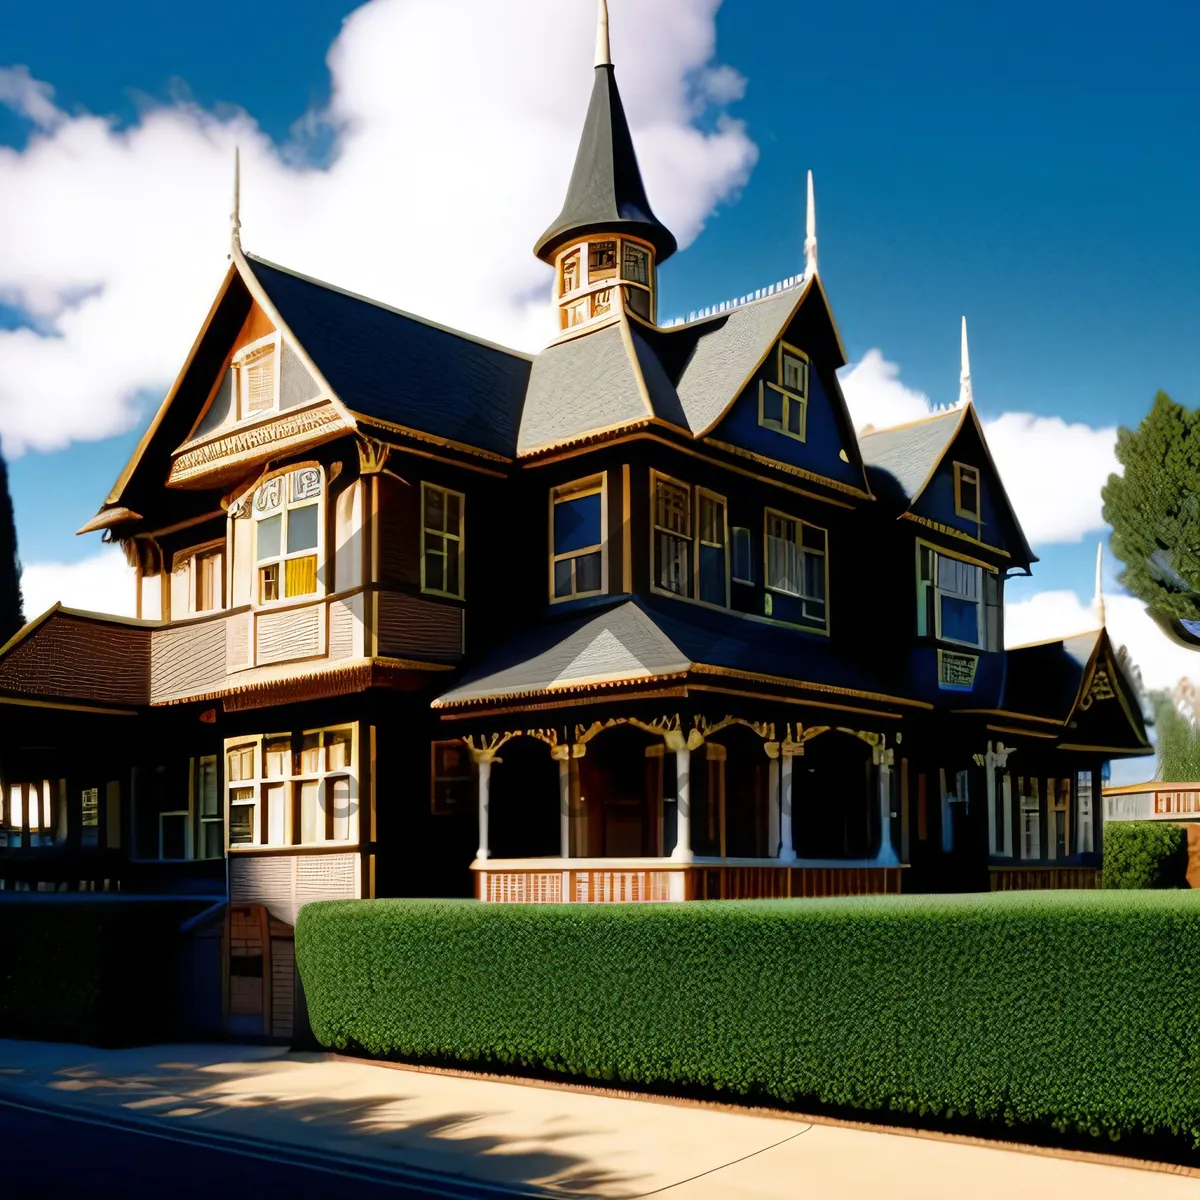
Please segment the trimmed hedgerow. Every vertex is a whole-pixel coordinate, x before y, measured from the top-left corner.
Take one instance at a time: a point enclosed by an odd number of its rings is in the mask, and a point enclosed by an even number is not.
[[[1107,889],[1145,889],[1182,888],[1188,886],[1186,875],[1188,864],[1187,832],[1183,826],[1166,822],[1137,821],[1133,822],[1112,822],[1105,825],[1103,851],[1103,886]]]
[[[295,940],[312,1029],[324,1046],[406,1059],[521,1068],[637,1085],[709,1089],[769,1101],[967,1117],[1110,1134],[1170,1132],[1200,1138],[1200,894],[1059,893],[612,906],[512,906],[440,901],[351,901],[309,904],[300,911]]]

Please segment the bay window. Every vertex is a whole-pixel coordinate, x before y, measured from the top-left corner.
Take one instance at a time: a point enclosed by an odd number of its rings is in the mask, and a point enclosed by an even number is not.
[[[253,503],[257,573],[257,603],[264,604],[284,599],[313,595],[318,592],[318,560],[323,539],[323,479],[320,467],[307,466],[271,478],[256,490]]]
[[[605,475],[598,476],[553,488],[550,493],[551,521],[550,589],[553,602],[603,593],[606,589],[606,496]]]

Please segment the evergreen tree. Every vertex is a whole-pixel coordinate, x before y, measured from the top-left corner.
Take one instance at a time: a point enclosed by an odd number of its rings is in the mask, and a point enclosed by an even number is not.
[[[1155,698],[1155,722],[1157,765],[1156,776],[1159,781],[1170,783],[1200,782],[1200,730],[1180,712],[1170,697],[1159,693]]]
[[[21,568],[18,554],[17,539],[13,509],[9,488],[6,462],[0,453],[0,644],[4,643],[23,626],[24,620],[21,587]]]
[[[1200,413],[1188,410],[1159,391],[1152,408],[1136,431],[1119,429],[1115,454],[1124,469],[1122,475],[1111,475],[1102,491],[1104,519],[1113,527],[1112,551],[1125,565],[1118,578],[1121,584],[1153,609],[1168,616],[1188,620],[1200,620]]]

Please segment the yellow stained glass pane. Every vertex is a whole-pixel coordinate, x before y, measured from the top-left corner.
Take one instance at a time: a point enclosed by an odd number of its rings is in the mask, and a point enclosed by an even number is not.
[[[316,593],[316,555],[286,560],[285,567],[285,594],[289,597],[309,595]]]

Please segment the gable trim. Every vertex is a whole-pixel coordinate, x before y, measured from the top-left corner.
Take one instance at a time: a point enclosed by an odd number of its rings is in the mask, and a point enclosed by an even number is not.
[[[356,419],[364,424],[404,435],[420,441],[454,450],[495,462],[507,464],[514,462],[512,458],[465,443],[422,431],[381,418],[349,410]]]
[[[991,545],[966,533],[923,516],[906,511],[899,515],[898,520],[905,519],[913,521],[940,534],[957,538],[968,542],[975,546],[1006,558],[1012,557],[1008,551]],[[989,566],[992,571],[995,567]]]
[[[853,485],[844,483],[794,465],[779,461],[738,446],[705,436],[702,440],[707,444],[729,453],[823,485],[864,500],[875,500],[874,495]]]
[[[1097,640],[1082,676],[1075,700],[1064,724],[1069,727],[1072,720],[1081,709],[1083,699],[1089,692],[1097,670],[1103,664],[1109,677],[1114,694],[1140,746],[1150,749],[1150,743],[1138,729],[1138,724],[1130,709],[1124,693],[1124,675],[1118,668],[1106,628],[1102,627],[1098,632]],[[1123,752],[1133,752],[1127,747]]]

